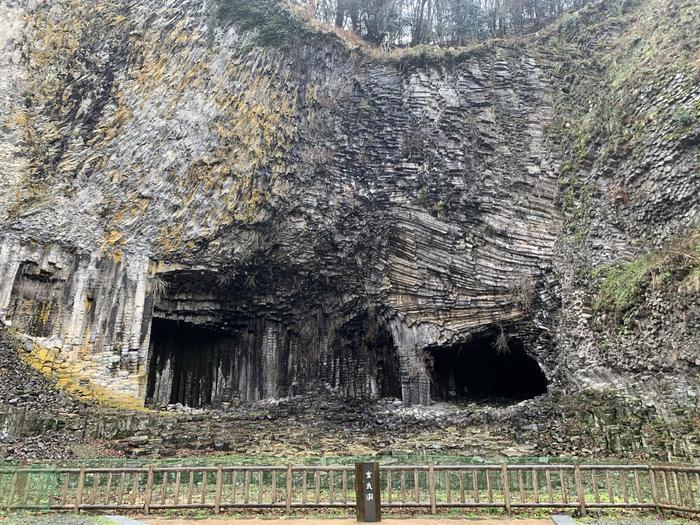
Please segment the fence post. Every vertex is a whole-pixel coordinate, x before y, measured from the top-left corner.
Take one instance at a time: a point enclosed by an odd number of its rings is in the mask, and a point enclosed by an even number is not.
[[[507,514],[511,514],[510,490],[508,472],[506,463],[501,463],[501,471],[502,487],[504,495],[504,507]]]
[[[293,488],[293,475],[292,464],[288,463],[287,467],[286,484],[286,512],[291,513],[292,498]]]
[[[574,474],[577,493],[578,498],[579,502],[579,509],[582,516],[586,516],[587,510],[586,512],[585,492],[584,492],[581,474],[580,465],[576,464],[574,468]]]
[[[221,497],[222,490],[223,474],[222,465],[217,465],[216,482],[216,487],[214,513],[219,515],[220,511]],[[262,490],[262,488],[259,489]]]
[[[82,501],[83,490],[84,490],[85,471],[84,467],[81,467],[79,474],[78,486],[77,487],[76,498],[74,508],[75,512],[78,513],[80,512],[80,508]]]
[[[145,515],[149,515],[150,511],[150,507],[152,496],[152,490],[154,474],[153,471],[153,466],[149,465],[148,469],[146,489],[145,493],[144,502],[144,511]]]
[[[17,498],[18,508],[22,508],[26,504],[27,500],[29,487],[31,484],[31,474],[32,473],[20,470],[17,475],[13,490]],[[20,465],[20,469],[24,469],[27,468],[27,461],[23,460]]]
[[[433,463],[430,463],[428,473],[428,483],[429,497],[431,510],[431,514],[435,515],[437,511],[436,506],[436,485],[434,465]]]
[[[663,510],[660,508],[657,488],[656,484],[656,480],[655,473],[650,464],[648,467],[648,472],[649,476],[652,495],[652,499],[655,506],[657,512],[663,515]]]
[[[12,475],[10,483],[11,490],[8,497],[7,504],[7,510],[10,511],[13,507],[15,496],[17,492],[17,486],[19,482],[19,476],[16,470]]]

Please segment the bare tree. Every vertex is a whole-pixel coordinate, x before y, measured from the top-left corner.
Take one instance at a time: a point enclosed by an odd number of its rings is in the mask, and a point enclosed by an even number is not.
[[[450,46],[461,45],[491,37],[499,37],[536,31],[548,22],[559,16],[567,9],[580,7],[591,0],[288,0],[301,4],[307,5],[317,18],[333,24],[337,27],[352,31],[367,41],[377,44],[417,45],[426,43]]]

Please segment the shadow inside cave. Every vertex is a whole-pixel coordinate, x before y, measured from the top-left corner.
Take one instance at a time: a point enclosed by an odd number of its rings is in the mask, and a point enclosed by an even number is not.
[[[332,397],[370,401],[384,398],[401,399],[404,376],[399,366],[399,357],[390,332],[368,312],[363,312],[331,331],[334,335],[317,355],[282,326],[250,321],[239,326],[219,329],[159,318],[153,319],[146,401],[148,405],[160,407],[178,403],[190,407],[224,408],[246,402],[300,395],[329,393]],[[529,356],[521,339],[511,337],[499,352],[497,332],[486,332],[460,344],[427,348],[424,353],[432,400],[455,403],[470,402],[498,405],[515,403],[547,392],[547,380],[536,360]]]
[[[431,378],[431,398],[437,401],[473,401],[490,403],[507,404],[529,399],[547,392],[547,380],[536,360],[526,353],[523,342],[516,338],[510,338],[507,342],[507,348],[497,349],[497,334],[489,333],[477,336],[465,343],[444,347],[434,347],[426,349],[426,359]]]

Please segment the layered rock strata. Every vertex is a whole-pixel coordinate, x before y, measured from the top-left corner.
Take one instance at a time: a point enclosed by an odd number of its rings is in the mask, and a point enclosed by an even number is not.
[[[680,135],[627,165],[582,162],[588,178],[602,180],[617,168],[633,175],[646,163],[658,176],[638,185],[641,205],[623,215],[624,236],[602,206],[579,213],[594,227],[583,236],[571,223],[586,196],[579,176],[568,204],[562,206],[562,177],[571,150],[557,130],[582,117],[559,100],[569,81],[549,43],[493,44],[432,63],[377,57],[367,51],[351,49],[333,33],[310,31],[279,46],[261,46],[254,32],[239,32],[236,22],[216,21],[216,9],[200,1],[113,4],[86,0],[79,2],[5,4],[6,34],[0,64],[5,90],[0,106],[3,125],[0,183],[7,189],[0,198],[0,312],[8,323],[52,351],[47,368],[63,368],[110,389],[160,405],[176,402],[205,405],[293,395],[323,384],[350,397],[396,396],[408,403],[429,403],[438,377],[427,355],[478,344],[505,349],[517,342],[544,373],[552,390],[627,387],[629,376],[616,359],[597,360],[576,299],[580,293],[573,257],[593,251],[595,266],[645,250],[650,242],[635,243],[636,224],[644,223],[646,239],[662,229],[666,238],[690,228],[698,213],[689,197],[698,193],[696,143]],[[666,108],[673,100],[650,90],[640,108]],[[670,376],[698,377],[691,358],[686,368],[671,364]],[[698,89],[682,81],[683,104],[695,104]],[[575,40],[562,48],[579,60]],[[627,39],[624,27],[605,42]],[[648,217],[655,201],[664,210]]]

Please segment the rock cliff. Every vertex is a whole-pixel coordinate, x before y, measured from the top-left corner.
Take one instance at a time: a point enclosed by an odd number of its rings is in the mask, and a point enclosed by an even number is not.
[[[39,366],[80,387],[90,385],[158,405],[179,402],[197,406],[288,396],[325,385],[348,397],[394,396],[412,404],[453,397],[481,387],[457,371],[492,366],[478,356],[503,352],[524,359],[522,369],[506,371],[514,382],[562,393],[607,389],[641,399],[669,419],[697,415],[700,360],[698,345],[698,221],[700,117],[698,6],[693,0],[597,1],[526,40],[493,42],[465,50],[419,50],[381,53],[349,44],[334,33],[298,24],[271,43],[252,21],[222,19],[216,7],[200,0],[114,3],[50,1],[5,1],[0,8],[0,124],[0,276],[0,318],[32,339]]]

